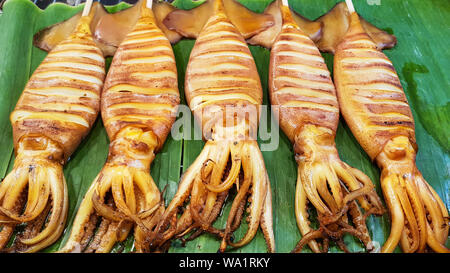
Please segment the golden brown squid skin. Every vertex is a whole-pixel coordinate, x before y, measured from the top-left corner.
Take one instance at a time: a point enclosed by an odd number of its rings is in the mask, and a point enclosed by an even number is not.
[[[204,231],[212,233],[222,238],[220,251],[225,251],[228,245],[236,248],[251,242],[260,226],[266,239],[269,253],[275,251],[274,237],[272,227],[272,213],[270,183],[267,176],[263,158],[253,134],[257,128],[259,108],[262,102],[262,89],[255,63],[243,37],[228,18],[223,9],[221,0],[216,0],[215,5],[215,12],[209,19],[200,33],[192,50],[186,72],[185,92],[188,103],[203,131],[203,137],[207,140],[203,150],[194,162],[182,176],[177,192],[165,211],[160,224],[160,233],[155,243],[156,248],[175,236],[181,237],[194,230],[191,239]],[[225,229],[221,231],[211,226],[219,214],[229,191],[235,184],[238,191],[232,205]],[[249,214],[247,232],[241,240],[232,242],[230,238],[240,223],[248,200],[250,204],[247,209]],[[190,200],[181,216],[177,217],[179,210],[190,195]]]
[[[75,219],[69,240],[61,251],[66,252],[109,252],[116,242],[125,240],[134,226],[135,247],[137,252],[144,252],[148,250],[153,228],[164,210],[164,205],[158,189],[150,175],[149,170],[156,153],[163,145],[175,118],[179,100],[175,59],[170,43],[156,24],[152,10],[143,6],[139,20],[117,50],[106,79],[102,95],[102,116],[108,135],[111,140],[107,162],[86,194]],[[95,227],[98,221],[102,221],[96,232]]]
[[[281,30],[272,47],[270,60],[269,83],[270,98],[281,127],[293,144],[298,165],[298,176],[295,206],[297,222],[303,237],[294,251],[300,251],[304,244],[308,243],[313,252],[327,252],[327,246],[330,234],[340,234],[336,239],[343,250],[347,250],[343,244],[341,236],[347,232],[357,236],[371,251],[373,246],[364,221],[367,215],[363,215],[355,201],[368,213],[383,213],[383,208],[372,183],[368,177],[360,171],[349,166],[340,160],[334,140],[339,120],[339,111],[336,93],[329,71],[318,49],[313,42],[300,28],[293,20],[288,5],[282,5],[281,10],[283,21]],[[318,213],[320,225],[319,230],[314,230],[310,227],[307,210],[308,201],[315,207]],[[347,210],[353,220],[354,228],[350,227],[346,222]],[[321,248],[315,239],[324,239],[324,243]]]
[[[363,148],[381,169],[381,184],[384,196],[390,212],[392,222],[390,235],[382,248],[382,252],[392,252],[400,241],[403,252],[424,252],[427,244],[434,252],[450,252],[445,246],[448,234],[448,211],[438,195],[424,179],[416,166],[415,161],[417,149],[413,117],[399,79],[391,62],[376,46],[362,28],[357,13],[352,13],[350,28],[336,52],[334,62],[335,80],[342,113],[351,130]]]
[[[10,117],[13,128],[13,135],[16,157],[13,169],[0,184],[0,249],[4,248],[17,224],[28,223],[25,231],[17,237],[12,251],[35,252],[53,243],[62,233],[67,215],[68,203],[67,188],[63,173],[63,165],[92,127],[99,111],[100,93],[104,78],[104,57],[93,40],[89,25],[94,12],[90,14],[81,18],[74,32],[51,51],[32,75]]]

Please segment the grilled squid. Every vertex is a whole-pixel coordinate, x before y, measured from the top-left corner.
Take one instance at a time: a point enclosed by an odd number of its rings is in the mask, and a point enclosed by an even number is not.
[[[175,119],[179,98],[175,58],[169,41],[158,27],[151,9],[152,1],[150,0],[141,9],[140,17],[132,30],[123,41],[117,50],[106,78],[101,101],[102,118],[110,140],[109,154],[105,165],[87,192],[79,208],[73,224],[70,237],[61,251],[66,252],[109,252],[116,242],[124,241],[133,228],[136,252],[146,252],[154,229],[164,211],[164,205],[158,188],[149,173],[150,166],[157,151],[161,149]]]
[[[370,214],[381,214],[384,210],[371,180],[363,173],[340,160],[334,141],[339,119],[339,111],[336,93],[331,77],[323,58],[314,43],[301,29],[293,19],[287,1],[281,6],[283,22],[281,30],[272,47],[270,60],[269,87],[272,106],[279,111],[274,111],[278,117],[280,126],[294,145],[295,155],[298,166],[298,175],[295,198],[295,211],[298,227],[303,236],[293,252],[300,252],[306,243],[315,252],[327,252],[330,239],[334,240],[342,250],[347,251],[342,236],[349,233],[360,239],[369,251],[374,248],[364,220]],[[309,201],[318,212],[319,228],[315,230],[311,229],[307,206]],[[317,239],[322,239],[322,244],[317,243]]]
[[[266,239],[269,253],[275,250],[272,222],[271,190],[262,155],[255,138],[259,115],[259,107],[262,102],[262,89],[255,63],[249,49],[240,33],[227,17],[221,0],[216,0],[213,14],[202,29],[192,50],[186,72],[185,89],[186,97],[190,107],[202,129],[206,143],[201,153],[183,175],[179,184],[178,190],[163,215],[159,230],[160,234],[155,239],[154,244],[155,248],[174,237],[183,237],[190,233],[189,240],[204,232],[208,232],[221,237],[220,252],[226,251],[228,245],[232,247],[240,247],[250,242],[260,226]],[[234,186],[237,192],[232,204],[224,229],[217,229],[211,226],[220,213],[226,198],[230,192]],[[233,233],[239,226],[246,210],[248,214],[248,229],[242,239],[234,239]],[[186,204],[184,211],[179,210]]]
[[[35,252],[55,242],[63,231],[68,209],[68,196],[66,183],[63,172],[63,166],[93,125],[100,109],[100,94],[105,74],[104,67],[105,62],[102,53],[93,41],[89,25],[94,12],[89,12],[90,5],[86,5],[83,13],[74,32],[51,51],[32,75],[10,117],[13,129],[13,137],[16,157],[13,169],[0,184],[0,249],[5,248],[17,224],[26,223],[25,230],[17,236],[12,251],[27,252]]]
[[[415,137],[415,130],[413,117],[396,71],[390,60],[378,49],[375,44],[362,28],[359,18],[350,1],[348,2],[351,20],[349,29],[336,52],[334,62],[335,80],[342,113],[347,123],[358,141],[371,158],[377,163],[381,170],[381,185],[391,218],[391,229],[389,237],[382,248],[382,252],[392,252],[399,243],[404,252],[424,252],[428,246],[435,252],[450,252],[445,246],[449,230],[447,209],[436,192],[425,180],[415,164],[417,148]]]

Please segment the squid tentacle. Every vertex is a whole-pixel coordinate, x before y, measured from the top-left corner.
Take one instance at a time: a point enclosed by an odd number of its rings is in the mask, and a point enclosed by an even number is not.
[[[268,182],[263,160],[262,155],[255,141],[252,141],[248,143],[246,152],[251,160],[251,166],[252,164],[251,172],[252,176],[251,180],[252,184],[251,201],[249,208],[248,228],[246,234],[237,242],[229,242],[228,244],[233,248],[240,247],[246,244],[254,237],[259,226],[261,218],[263,213],[266,195],[269,188]],[[269,250],[274,250],[276,246],[272,245],[273,241],[271,238],[268,242],[267,240]],[[266,209],[272,212],[272,207]]]
[[[273,231],[273,225],[272,202],[272,193],[269,179],[266,173],[266,179],[267,187],[268,187],[264,203],[263,208],[261,219],[261,229],[263,233],[265,239],[267,243],[268,248],[268,252],[271,253],[275,252],[275,237]]]
[[[314,252],[321,252],[320,247],[316,239],[332,236],[335,241],[342,245],[341,239],[342,233],[337,231],[333,233],[329,232],[330,228],[347,218],[347,214],[351,216],[355,228],[343,228],[345,232],[353,235],[359,239],[367,246],[371,245],[371,240],[365,222],[368,215],[373,214],[381,214],[385,211],[370,179],[362,172],[349,166],[340,160],[334,142],[334,136],[328,129],[306,124],[296,137],[295,147],[297,152],[296,158],[298,165],[298,174],[296,200],[296,215],[298,226],[304,237],[312,232],[306,208],[307,200],[316,208],[322,232],[320,237],[317,232],[307,237],[296,247],[296,251],[307,243]],[[364,215],[359,209],[359,205],[366,211]]]
[[[9,223],[2,235],[2,245],[4,245],[11,235],[15,225],[19,223],[28,223],[26,229],[30,236],[17,238],[21,245],[16,247],[15,251],[26,252],[33,252],[45,247],[56,241],[61,234],[66,220],[68,204],[67,188],[62,165],[62,150],[57,143],[45,137],[39,136],[26,136],[19,141],[17,157],[12,170],[0,185],[0,218],[2,223]]]
[[[244,179],[242,184],[232,204],[228,217],[224,234],[219,251],[224,252],[227,246],[227,241],[229,241],[229,236],[232,232],[232,228],[235,221],[234,221],[236,217],[241,217],[238,215],[240,207],[244,200],[251,185],[251,177],[249,177],[251,170],[251,166],[245,159],[243,163],[244,171]],[[244,205],[245,207],[245,202]]]
[[[178,191],[166,210],[160,225],[160,237],[171,238],[164,235],[168,226],[169,218],[177,214],[178,208],[182,206],[189,195],[191,196],[189,204],[177,222],[176,237],[180,239],[190,232],[194,231],[188,238],[182,239],[183,243],[194,238],[206,231],[222,238],[222,242],[219,251],[225,251],[228,245],[232,247],[238,247],[248,243],[254,236],[261,223],[264,236],[270,244],[269,250],[274,251],[273,235],[271,223],[272,219],[266,215],[273,210],[264,206],[269,206],[266,197],[270,202],[271,196],[267,197],[268,181],[261,153],[255,141],[233,141],[229,140],[217,141],[210,140],[206,144],[204,149],[196,160],[182,177]],[[218,216],[231,188],[235,183],[238,189],[229,214],[225,229],[221,230],[211,226]],[[239,242],[231,242],[230,238],[241,222],[246,202],[251,200],[248,210],[250,210],[248,231]],[[163,245],[165,241],[161,240],[157,245]],[[244,177],[240,184],[239,174]],[[225,167],[230,160],[229,168]],[[249,192],[251,196],[248,198]]]
[[[404,252],[424,252],[427,245],[437,252],[448,252],[448,248],[444,246],[448,232],[448,226],[444,225],[446,216],[448,213],[439,197],[431,188],[423,178],[415,165],[415,158],[416,154],[415,150],[407,137],[401,136],[392,139],[384,146],[382,151],[376,158],[378,164],[382,170],[381,183],[386,202],[391,211],[391,231],[389,236],[382,248],[381,252],[392,252],[399,242]]]
[[[300,172],[299,170],[296,188],[295,201],[295,213],[298,227],[301,233],[305,237],[309,234],[313,232],[313,230],[310,226],[309,215],[307,211],[307,207],[308,199],[304,190],[300,177]],[[307,243],[313,252],[317,253],[321,253],[320,246],[314,238],[306,239],[299,245],[298,243],[293,252],[295,253],[301,251],[304,242],[307,241]],[[309,235],[308,238],[311,236],[313,235]]]
[[[161,203],[162,198],[158,189],[148,172],[154,156],[153,150],[157,147],[157,136],[144,128],[129,126],[121,130],[111,143],[107,162],[87,192],[78,210],[69,239],[61,252],[80,252],[84,251],[109,252],[116,242],[125,240],[134,225],[135,227],[135,245],[137,252],[146,251],[148,238],[153,236],[152,231],[158,223],[164,209]],[[89,235],[83,230],[89,226],[90,219],[95,215],[101,217],[101,223],[96,235],[92,231]],[[80,242],[86,240],[85,236],[95,236],[91,246],[86,246]]]
[[[427,242],[429,246],[433,249],[440,249],[434,251],[441,252],[449,252],[448,248],[442,248],[443,244],[447,239],[449,227],[448,220],[449,222],[448,213],[446,209],[441,200],[430,186],[426,182],[420,174],[417,180],[419,191],[421,198],[424,203],[424,207],[427,215]],[[434,205],[438,203],[438,206]]]
[[[295,247],[291,252],[294,253],[299,253],[301,252],[303,247],[311,242],[316,242],[316,240],[324,237],[323,233],[321,229],[317,229],[319,230],[312,230],[304,235],[300,241],[299,241]],[[321,252],[320,249],[317,248],[318,249],[313,251],[317,252]]]

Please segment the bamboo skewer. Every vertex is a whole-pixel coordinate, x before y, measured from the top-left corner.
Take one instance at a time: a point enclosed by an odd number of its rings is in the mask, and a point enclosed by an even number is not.
[[[82,17],[87,16],[88,16],[92,6],[93,0],[87,0],[83,9],[82,16]]]
[[[355,11],[355,10],[352,0],[345,0],[347,6],[350,13],[356,12]]]
[[[148,9],[152,9],[153,0],[146,0],[146,6]]]

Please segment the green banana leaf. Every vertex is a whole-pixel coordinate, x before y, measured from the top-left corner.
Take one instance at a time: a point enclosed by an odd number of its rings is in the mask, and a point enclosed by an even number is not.
[[[448,136],[450,123],[450,93],[446,90],[450,85],[449,75],[445,72],[450,70],[450,51],[448,47],[450,34],[450,6],[446,0],[403,0],[368,0],[354,2],[357,11],[371,23],[397,36],[398,44],[394,49],[385,51],[394,64],[411,106],[416,123],[416,134],[419,150],[416,163],[426,179],[442,198],[446,206],[450,209],[450,140]],[[83,6],[73,7],[56,3],[42,11],[28,0],[8,0],[4,5],[0,20],[0,147],[0,177],[4,177],[11,168],[14,161],[11,126],[8,118],[29,77],[47,54],[32,45],[33,35],[42,28],[67,19],[81,10]],[[297,169],[291,144],[281,131],[277,150],[263,152],[273,192],[273,206],[274,228],[277,252],[286,253],[292,250],[301,236],[297,228],[294,213],[294,197],[297,174]],[[102,167],[107,157],[109,142],[100,117],[91,132],[65,166],[64,171],[68,185],[70,204],[66,230],[57,242],[43,251],[56,252],[68,238],[72,221],[85,192]],[[203,148],[203,141],[191,139],[195,128],[182,128],[185,139],[174,139],[170,135],[151,167],[151,174],[161,190],[165,188],[164,197],[168,204],[175,193],[181,172],[186,170]],[[337,132],[336,142],[342,160],[366,173],[373,181],[380,196],[379,169],[373,164],[352,135],[346,124],[342,121]],[[338,0],[290,0],[293,9],[309,19],[314,19],[325,13],[336,4]],[[216,252],[220,242],[211,235],[205,234],[183,246],[179,241],[174,241],[168,252],[190,253],[195,252]],[[177,64],[181,97],[184,104],[184,75],[190,52],[194,44],[194,40],[183,40],[173,46]],[[264,104],[268,105],[267,88],[269,57],[271,52],[261,47],[251,46],[251,51],[255,59],[264,90]],[[369,217],[367,224],[373,239],[382,245],[389,235],[390,227],[388,214],[381,217]],[[258,232],[252,243],[231,252],[267,252],[262,232]],[[244,6],[261,13],[272,0],[239,0]],[[133,239],[131,235],[126,241],[116,245],[113,251],[133,252]],[[345,240],[351,252],[365,251],[360,242],[348,235]],[[189,0],[177,0],[173,3],[180,8],[190,9],[199,3]],[[230,205],[228,201],[222,215],[214,225],[223,228]],[[130,6],[126,2],[106,8],[112,13]],[[280,130],[271,124],[271,114],[261,120],[273,130]],[[237,238],[242,237],[247,229],[243,223],[236,233]],[[332,69],[333,56],[324,53],[328,66]],[[258,140],[261,145],[267,142],[263,136]],[[339,252],[338,248],[332,245],[331,252]],[[304,252],[310,251],[305,247]]]

